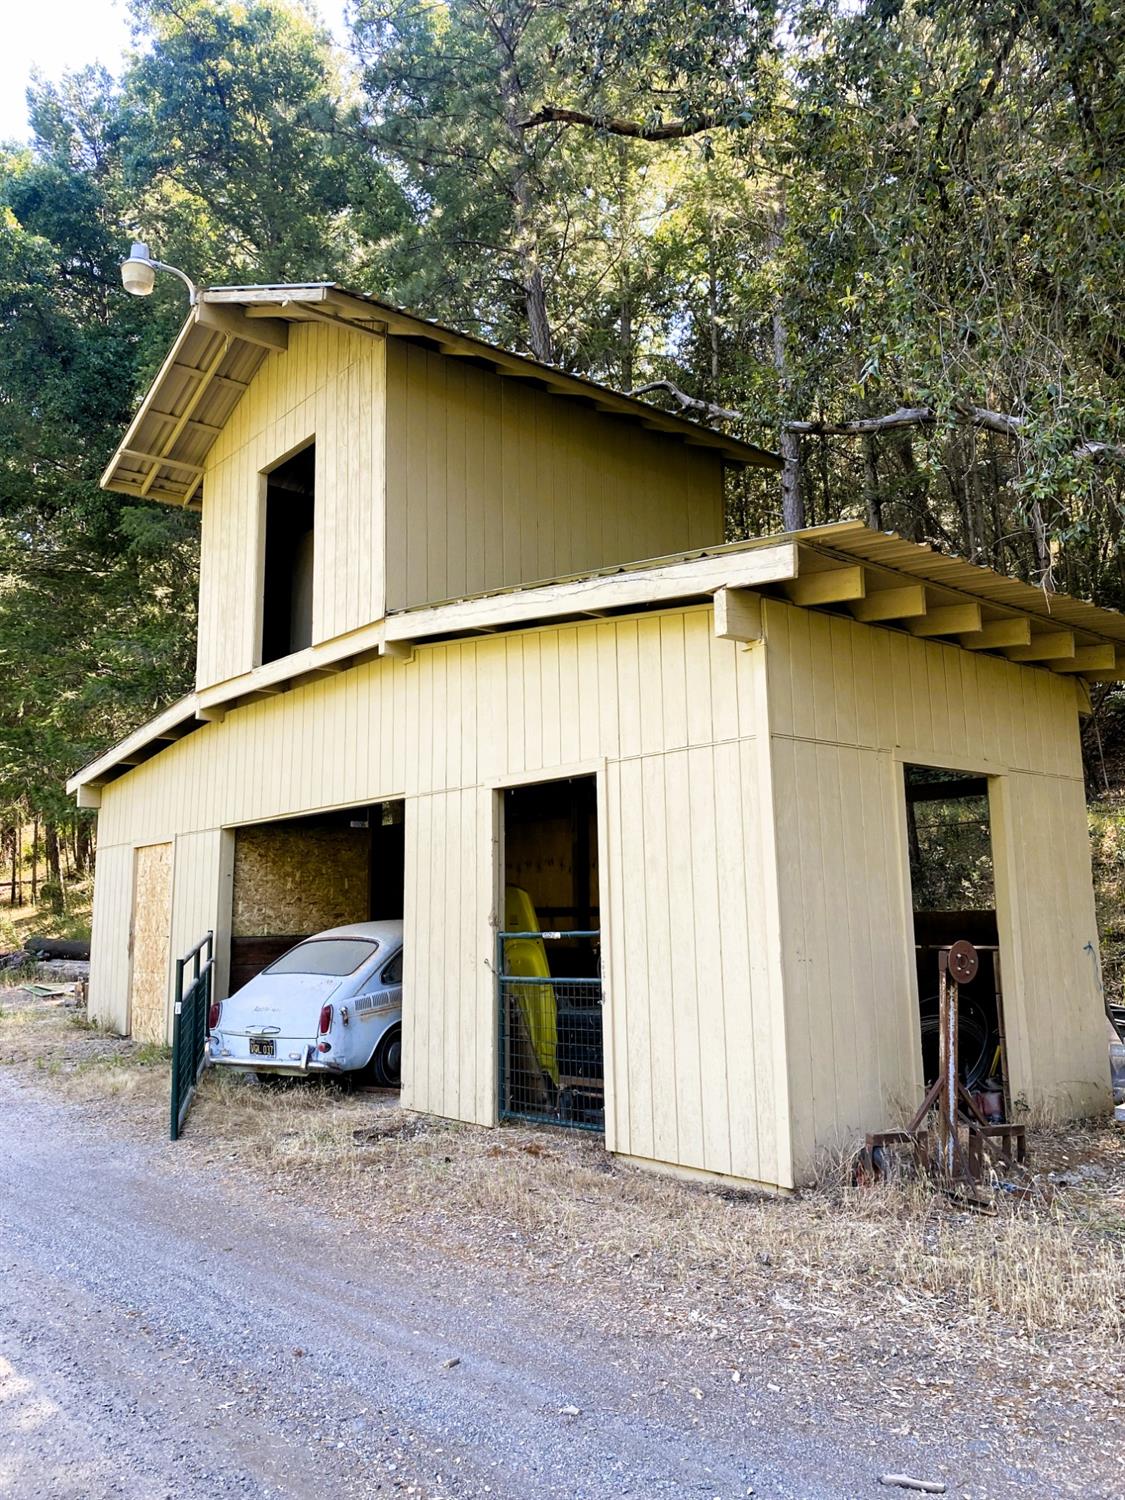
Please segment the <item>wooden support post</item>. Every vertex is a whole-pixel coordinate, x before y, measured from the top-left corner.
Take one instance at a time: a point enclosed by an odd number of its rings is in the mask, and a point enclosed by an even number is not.
[[[381,649],[381,655],[407,663],[413,660],[415,652],[415,641],[407,639],[399,640],[385,640]]]
[[[288,348],[288,323],[282,318],[259,318],[252,321],[239,308],[208,302],[205,294],[196,306],[196,321],[204,327],[214,329],[227,335],[273,351],[282,352]]]
[[[760,641],[762,637],[762,605],[760,595],[746,590],[721,587],[714,595],[714,627],[716,637],[748,643]]]

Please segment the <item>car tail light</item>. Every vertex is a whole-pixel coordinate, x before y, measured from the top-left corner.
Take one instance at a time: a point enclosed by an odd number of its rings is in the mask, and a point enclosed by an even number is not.
[[[216,1001],[211,1004],[208,1014],[208,1030],[213,1031],[218,1027],[221,1015],[221,1001]]]
[[[330,1004],[326,1004],[322,1008],[320,1013],[318,1029],[320,1034],[327,1033],[331,1029],[333,1017],[333,1008]]]

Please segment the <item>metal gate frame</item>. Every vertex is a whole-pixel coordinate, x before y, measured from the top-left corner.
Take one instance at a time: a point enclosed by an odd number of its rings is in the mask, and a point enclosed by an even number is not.
[[[507,943],[517,939],[549,942],[570,939],[600,940],[601,930],[499,932],[497,936],[498,1118],[556,1125],[604,1134],[604,1032],[603,981],[600,977],[528,976],[510,974],[507,965]],[[561,1073],[558,1030],[559,1000],[582,999],[590,1009],[590,996],[596,996],[603,1073],[600,1078]],[[533,1036],[535,1028],[530,1016],[537,994],[549,989],[554,1003],[554,1037]],[[522,1104],[512,1103],[513,1084],[517,1077],[525,1098]],[[594,1099],[600,1100],[600,1106],[590,1110]],[[583,1099],[588,1102],[584,1113],[580,1105]],[[522,1067],[513,1066],[518,1054]],[[587,1117],[600,1112],[601,1119]]]
[[[180,1138],[195,1089],[206,1063],[207,1021],[211,1003],[214,962],[214,933],[210,929],[193,949],[176,961],[176,975],[171,1075],[170,1138],[173,1142]],[[185,969],[192,964],[192,977],[186,991],[184,987]]]

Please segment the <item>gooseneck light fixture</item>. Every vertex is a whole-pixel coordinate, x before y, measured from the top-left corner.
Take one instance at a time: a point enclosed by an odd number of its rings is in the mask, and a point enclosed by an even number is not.
[[[198,290],[194,282],[180,269],[152,258],[147,245],[139,241],[134,241],[128,258],[121,263],[121,276],[124,289],[133,296],[149,296],[153,290],[156,270],[169,272],[179,278],[188,288],[190,304],[194,306],[198,299]]]

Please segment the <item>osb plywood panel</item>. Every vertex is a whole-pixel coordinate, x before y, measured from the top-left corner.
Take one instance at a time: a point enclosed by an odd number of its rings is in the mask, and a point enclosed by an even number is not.
[[[718,543],[723,539],[721,461],[716,455],[467,364],[393,339],[387,349],[387,608],[419,604]]]
[[[345,828],[296,828],[289,826],[238,829],[235,848],[232,935],[236,937],[306,934],[368,918],[370,841],[368,831]]]
[[[135,851],[132,934],[131,1035],[139,1041],[164,1044],[167,1038],[167,1019],[169,995],[169,968],[172,900],[173,843],[168,842],[139,848]]]

